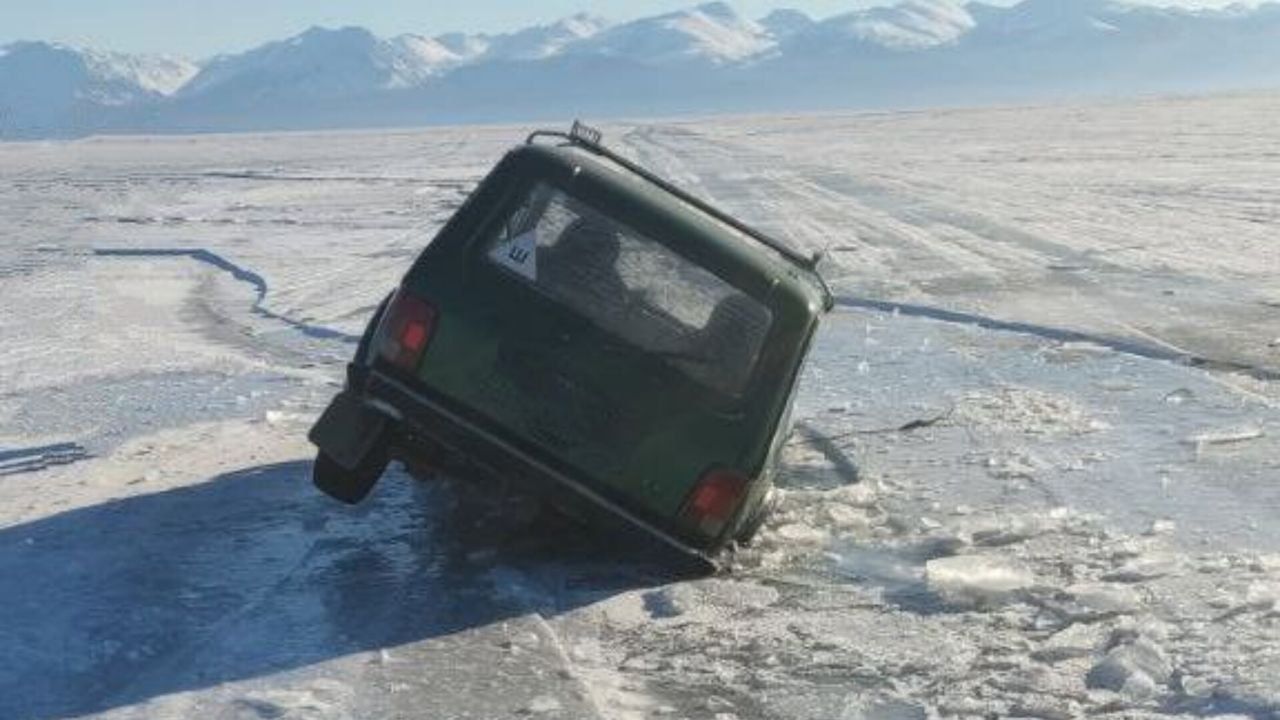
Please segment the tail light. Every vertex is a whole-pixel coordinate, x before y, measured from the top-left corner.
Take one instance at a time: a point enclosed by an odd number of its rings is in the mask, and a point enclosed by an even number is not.
[[[688,497],[681,512],[681,519],[686,526],[691,527],[708,537],[718,537],[736,512],[748,483],[748,478],[735,471],[721,468],[711,470],[704,474]]]
[[[438,318],[438,312],[435,307],[401,289],[396,294],[389,306],[378,331],[377,351],[382,358],[397,368],[411,372],[417,368],[435,330]]]

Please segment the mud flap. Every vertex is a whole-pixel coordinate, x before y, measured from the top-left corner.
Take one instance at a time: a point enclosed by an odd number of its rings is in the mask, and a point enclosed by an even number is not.
[[[366,498],[387,467],[389,461],[385,448],[374,448],[366,457],[366,461],[354,470],[345,469],[323,451],[318,452],[314,463],[312,479],[315,486],[331,498],[350,505],[358,504]]]
[[[313,480],[317,488],[339,501],[355,505],[366,497],[389,463],[388,449],[386,436],[387,419],[379,413],[366,407],[358,396],[348,391],[343,391],[331,403],[309,434],[309,438],[319,449],[313,471]]]

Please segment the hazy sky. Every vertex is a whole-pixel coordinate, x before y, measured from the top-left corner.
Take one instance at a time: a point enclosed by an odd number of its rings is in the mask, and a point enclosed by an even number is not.
[[[52,40],[125,51],[174,53],[199,58],[219,52],[238,51],[271,40],[291,36],[312,25],[336,26],[361,25],[383,35],[410,32],[430,35],[453,30],[502,31],[551,20],[584,10],[613,19],[626,19],[699,4],[697,0],[544,0],[531,3],[512,0],[474,0],[445,2],[428,0],[0,0],[0,43],[21,39]],[[757,17],[776,7],[797,7],[819,18],[861,7],[892,2],[872,0],[740,0],[731,3],[747,16]],[[1191,6],[1223,6],[1231,0],[1145,0],[1157,4]],[[1015,0],[988,0],[1012,5]]]

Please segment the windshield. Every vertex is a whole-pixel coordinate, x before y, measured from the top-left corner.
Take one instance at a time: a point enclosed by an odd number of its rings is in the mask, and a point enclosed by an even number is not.
[[[539,184],[522,200],[484,248],[488,261],[584,317],[630,347],[658,356],[693,380],[724,395],[739,396],[749,381],[772,320],[768,308],[727,282],[656,241],[549,185]]]

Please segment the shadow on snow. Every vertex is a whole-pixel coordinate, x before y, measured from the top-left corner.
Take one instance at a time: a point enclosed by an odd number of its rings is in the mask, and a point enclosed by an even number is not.
[[[296,462],[235,471],[199,485],[117,500],[0,530],[0,717],[68,717],[131,705],[157,697],[298,668],[354,653],[439,637],[535,611],[552,615],[629,589],[659,584],[676,579],[648,549],[592,541],[575,529],[483,514],[446,485],[413,483],[397,472],[388,475],[376,496],[357,509],[344,508],[319,495],[309,484],[310,463]]]

